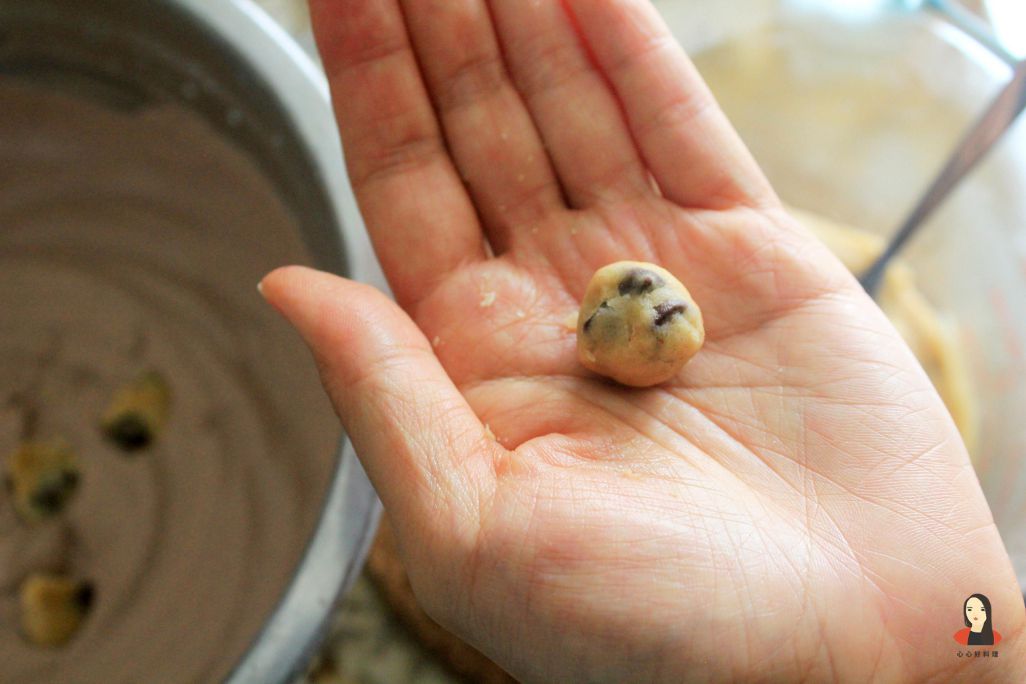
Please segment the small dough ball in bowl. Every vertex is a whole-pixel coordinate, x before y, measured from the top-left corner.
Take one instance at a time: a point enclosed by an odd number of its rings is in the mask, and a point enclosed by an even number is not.
[[[90,582],[72,580],[66,576],[35,573],[29,576],[22,584],[20,592],[23,636],[31,643],[42,646],[60,646],[69,640],[76,632],[92,606],[95,591]]]
[[[596,271],[585,293],[577,322],[577,345],[580,362],[589,369],[629,386],[646,387],[661,383],[673,377],[704,343],[704,330],[701,311],[683,284],[664,268],[646,262],[620,261],[606,266]]]

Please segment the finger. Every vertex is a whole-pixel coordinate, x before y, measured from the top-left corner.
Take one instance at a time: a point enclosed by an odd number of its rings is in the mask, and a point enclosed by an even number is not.
[[[484,0],[401,0],[412,41],[450,150],[488,231],[489,239],[496,253],[506,251],[512,228],[530,224],[552,211],[565,208],[558,183],[537,131],[507,72]]]
[[[316,358],[323,382],[355,451],[395,523],[421,529],[440,523],[446,536],[459,533],[463,524],[475,520],[485,464],[498,444],[486,436],[485,428],[444,371],[418,327],[401,309],[374,287],[301,267],[285,267],[272,272],[260,284],[262,295],[299,331]]]
[[[449,272],[466,262],[488,257],[474,208],[448,153],[413,55],[397,0],[312,0],[310,6],[317,43],[328,75],[351,182],[382,268],[399,303],[408,309]]]
[[[666,197],[682,206],[717,209],[743,204],[756,205],[771,201],[774,195],[758,167],[718,106],[709,90],[650,2],[642,0],[563,0],[570,9],[577,25],[597,63],[610,82],[625,112],[629,127],[646,163]]]
[[[584,207],[605,200],[616,200],[652,192],[647,173],[615,97],[587,53],[563,4],[557,1],[537,2],[530,0],[491,0],[490,4],[505,54],[514,79],[541,133],[570,203],[576,207]]]

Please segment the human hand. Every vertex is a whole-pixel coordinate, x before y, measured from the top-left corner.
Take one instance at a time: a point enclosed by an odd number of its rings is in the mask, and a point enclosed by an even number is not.
[[[311,0],[315,30],[331,85],[350,175],[372,240],[399,306],[366,285],[296,267],[277,270],[263,281],[263,293],[301,332],[316,356],[329,395],[390,516],[414,590],[429,614],[527,681],[906,680],[968,676],[1021,682],[1026,674],[1025,613],[1014,575],[961,440],[930,382],[891,325],[836,259],[788,216],[681,50],[645,0]],[[619,387],[582,369],[567,321],[596,268],[624,258],[658,263],[680,277],[703,308],[708,342],[674,381],[647,390]],[[955,657],[963,598],[976,591],[989,595],[1002,641],[998,660],[968,662]]]

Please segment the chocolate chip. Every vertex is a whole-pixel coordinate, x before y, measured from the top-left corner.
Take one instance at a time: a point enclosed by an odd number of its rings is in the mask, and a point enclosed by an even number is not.
[[[86,611],[90,609],[95,599],[95,589],[91,582],[83,582],[74,595],[74,602],[84,611]]]
[[[638,268],[634,268],[628,272],[626,276],[621,280],[618,286],[618,291],[620,295],[634,294],[636,295],[645,293],[662,286],[665,285],[665,281],[657,274],[649,270]]]
[[[152,434],[146,422],[138,416],[132,414],[128,414],[119,418],[108,426],[106,430],[107,437],[113,441],[124,450],[130,452],[142,449],[149,445],[152,440]]]
[[[65,486],[59,482],[51,482],[46,485],[41,487],[32,495],[31,500],[33,507],[46,514],[53,514],[59,512],[62,508],[69,492]]]
[[[656,314],[654,322],[655,326],[662,326],[668,323],[675,314],[683,314],[687,308],[687,303],[676,301],[664,302],[654,307]]]

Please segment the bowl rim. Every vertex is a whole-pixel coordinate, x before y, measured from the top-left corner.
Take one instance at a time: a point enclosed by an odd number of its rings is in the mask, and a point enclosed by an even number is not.
[[[316,526],[293,575],[267,620],[224,681],[237,684],[288,682],[301,675],[316,653],[328,628],[333,608],[358,577],[376,530],[382,508],[347,436],[342,435],[336,464]],[[342,244],[347,278],[381,286],[383,279],[346,172],[325,75],[293,37],[251,0],[231,0],[213,3],[208,0],[170,0],[199,23],[217,33],[279,98],[279,103],[300,137],[325,186]]]

